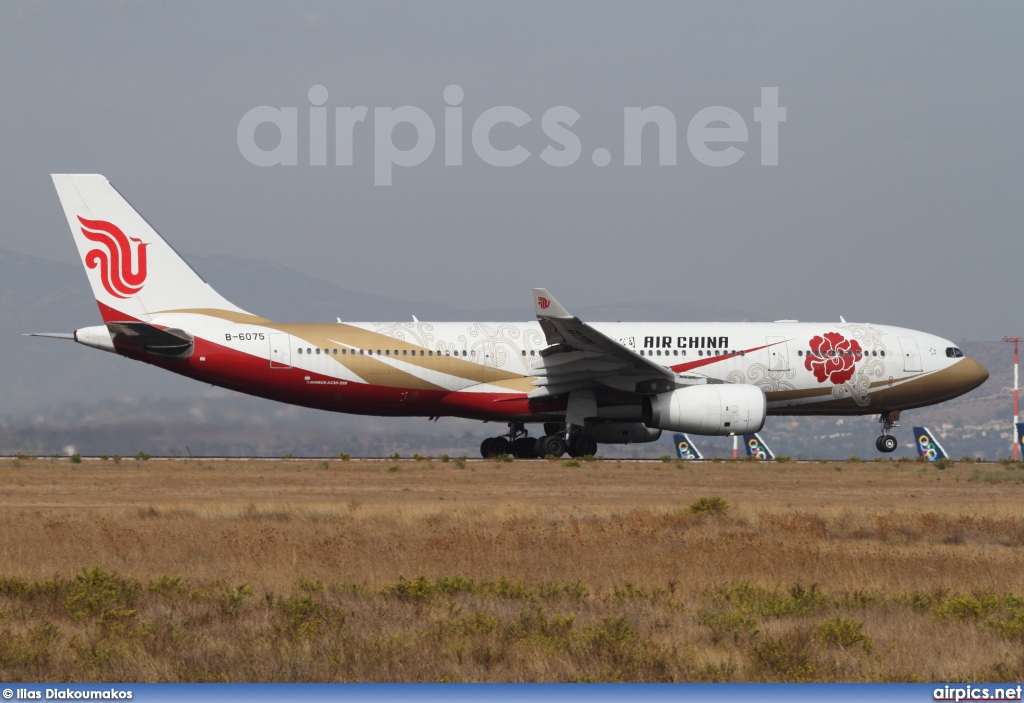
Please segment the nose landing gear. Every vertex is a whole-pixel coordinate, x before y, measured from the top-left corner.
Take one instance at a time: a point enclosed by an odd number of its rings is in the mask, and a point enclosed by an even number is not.
[[[884,412],[879,416],[879,421],[882,425],[882,434],[876,441],[876,447],[880,452],[887,453],[891,453],[897,448],[898,444],[896,438],[889,433],[892,427],[899,427],[899,412]]]

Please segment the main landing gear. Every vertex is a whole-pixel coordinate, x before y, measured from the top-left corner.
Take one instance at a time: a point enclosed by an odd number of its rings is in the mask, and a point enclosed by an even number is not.
[[[480,449],[482,457],[489,458],[504,454],[523,459],[552,456],[559,457],[567,452],[573,457],[591,456],[596,454],[598,447],[596,440],[572,428],[567,432],[564,425],[549,423],[544,426],[545,435],[536,439],[529,437],[522,423],[509,422],[509,434],[483,440]]]
[[[898,444],[896,438],[889,433],[892,427],[899,427],[899,412],[887,412],[880,415],[879,421],[882,425],[882,434],[876,441],[876,447],[880,452],[887,453],[891,453],[897,448]]]
[[[511,455],[517,458],[537,458],[537,442],[534,438],[530,438],[522,423],[509,422],[509,434],[483,440],[480,449],[483,458],[490,458],[501,455]]]

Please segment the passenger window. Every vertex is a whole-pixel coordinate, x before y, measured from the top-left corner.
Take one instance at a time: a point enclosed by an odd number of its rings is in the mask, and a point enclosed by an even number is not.
[[[312,350],[311,348],[307,348],[307,354],[312,354]]]
[[[303,352],[302,348],[298,348],[298,353],[300,354],[304,353]]]
[[[536,353],[535,350],[531,350],[530,352],[530,356],[535,356]]]
[[[316,353],[317,354],[319,355],[321,352],[320,348],[317,348]]]
[[[798,350],[798,356],[803,356],[803,352],[802,350]]]
[[[699,356],[703,356],[704,353],[703,350],[699,350],[698,353]]]
[[[879,355],[882,357],[886,356],[885,355],[885,351],[883,350],[879,352]]]
[[[431,350],[428,352],[428,356],[433,356],[433,350]]]
[[[522,350],[522,356],[524,356],[524,358],[527,354],[526,349]]]

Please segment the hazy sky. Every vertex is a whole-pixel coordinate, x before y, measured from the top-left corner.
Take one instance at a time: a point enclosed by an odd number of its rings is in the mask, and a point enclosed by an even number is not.
[[[474,309],[522,304],[524,320],[530,316],[529,287],[546,286],[567,306],[674,298],[699,308],[756,311],[762,319],[854,319],[905,325],[953,338],[992,339],[1024,331],[1020,311],[1024,165],[1024,3],[539,3],[123,2],[8,2],[0,6],[0,246],[59,261],[75,261],[75,251],[47,173],[102,172],[180,251],[272,259],[347,288]],[[392,186],[375,186],[375,107],[423,109],[436,127],[437,144],[421,166],[394,168]],[[243,158],[236,137],[242,115],[258,105],[298,108],[297,165],[258,167]],[[738,163],[718,168],[701,164],[687,145],[688,125],[697,112],[714,105],[732,108],[749,130]],[[640,166],[624,166],[624,107],[664,106],[676,119],[676,165],[658,165],[657,132],[647,127]],[[486,109],[505,105],[519,107],[532,121],[494,127],[490,140],[500,150],[520,145],[531,153],[524,163],[504,169],[486,164],[475,154],[470,131]],[[553,106],[569,106],[581,116],[571,128],[583,150],[573,166],[551,167],[539,155],[549,143],[541,118]],[[787,121],[779,126],[779,166],[762,166],[760,125],[753,119],[764,87],[776,87]],[[315,84],[327,88],[328,166],[310,166],[309,90]],[[463,166],[445,166],[445,87],[462,87]],[[334,107],[369,107],[353,134],[353,165],[335,165]],[[392,135],[400,148],[412,147],[417,132],[403,124]],[[275,129],[263,124],[255,133],[262,148],[276,144]],[[597,148],[607,148],[612,161],[602,169],[591,158]]]

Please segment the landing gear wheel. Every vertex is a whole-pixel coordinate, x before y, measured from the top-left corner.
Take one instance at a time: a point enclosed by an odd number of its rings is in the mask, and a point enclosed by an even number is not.
[[[897,439],[891,435],[881,435],[876,441],[876,447],[880,452],[889,453],[894,452],[898,445]]]
[[[597,442],[590,437],[585,435],[581,435],[572,438],[569,445],[569,452],[570,456],[574,457],[592,456],[596,454],[597,450]]]
[[[492,438],[493,445],[491,445],[492,455],[494,456],[511,454],[512,450],[512,443],[504,436]]]
[[[516,458],[525,459],[537,458],[537,442],[534,438],[526,437],[520,437],[514,441],[512,450]]]
[[[486,459],[494,456],[493,446],[495,439],[493,438],[487,438],[482,441],[480,448],[480,452],[482,457]]]
[[[547,435],[537,440],[537,452],[542,458],[551,455],[557,457],[562,456],[566,450],[566,443],[564,439],[557,435]]]

